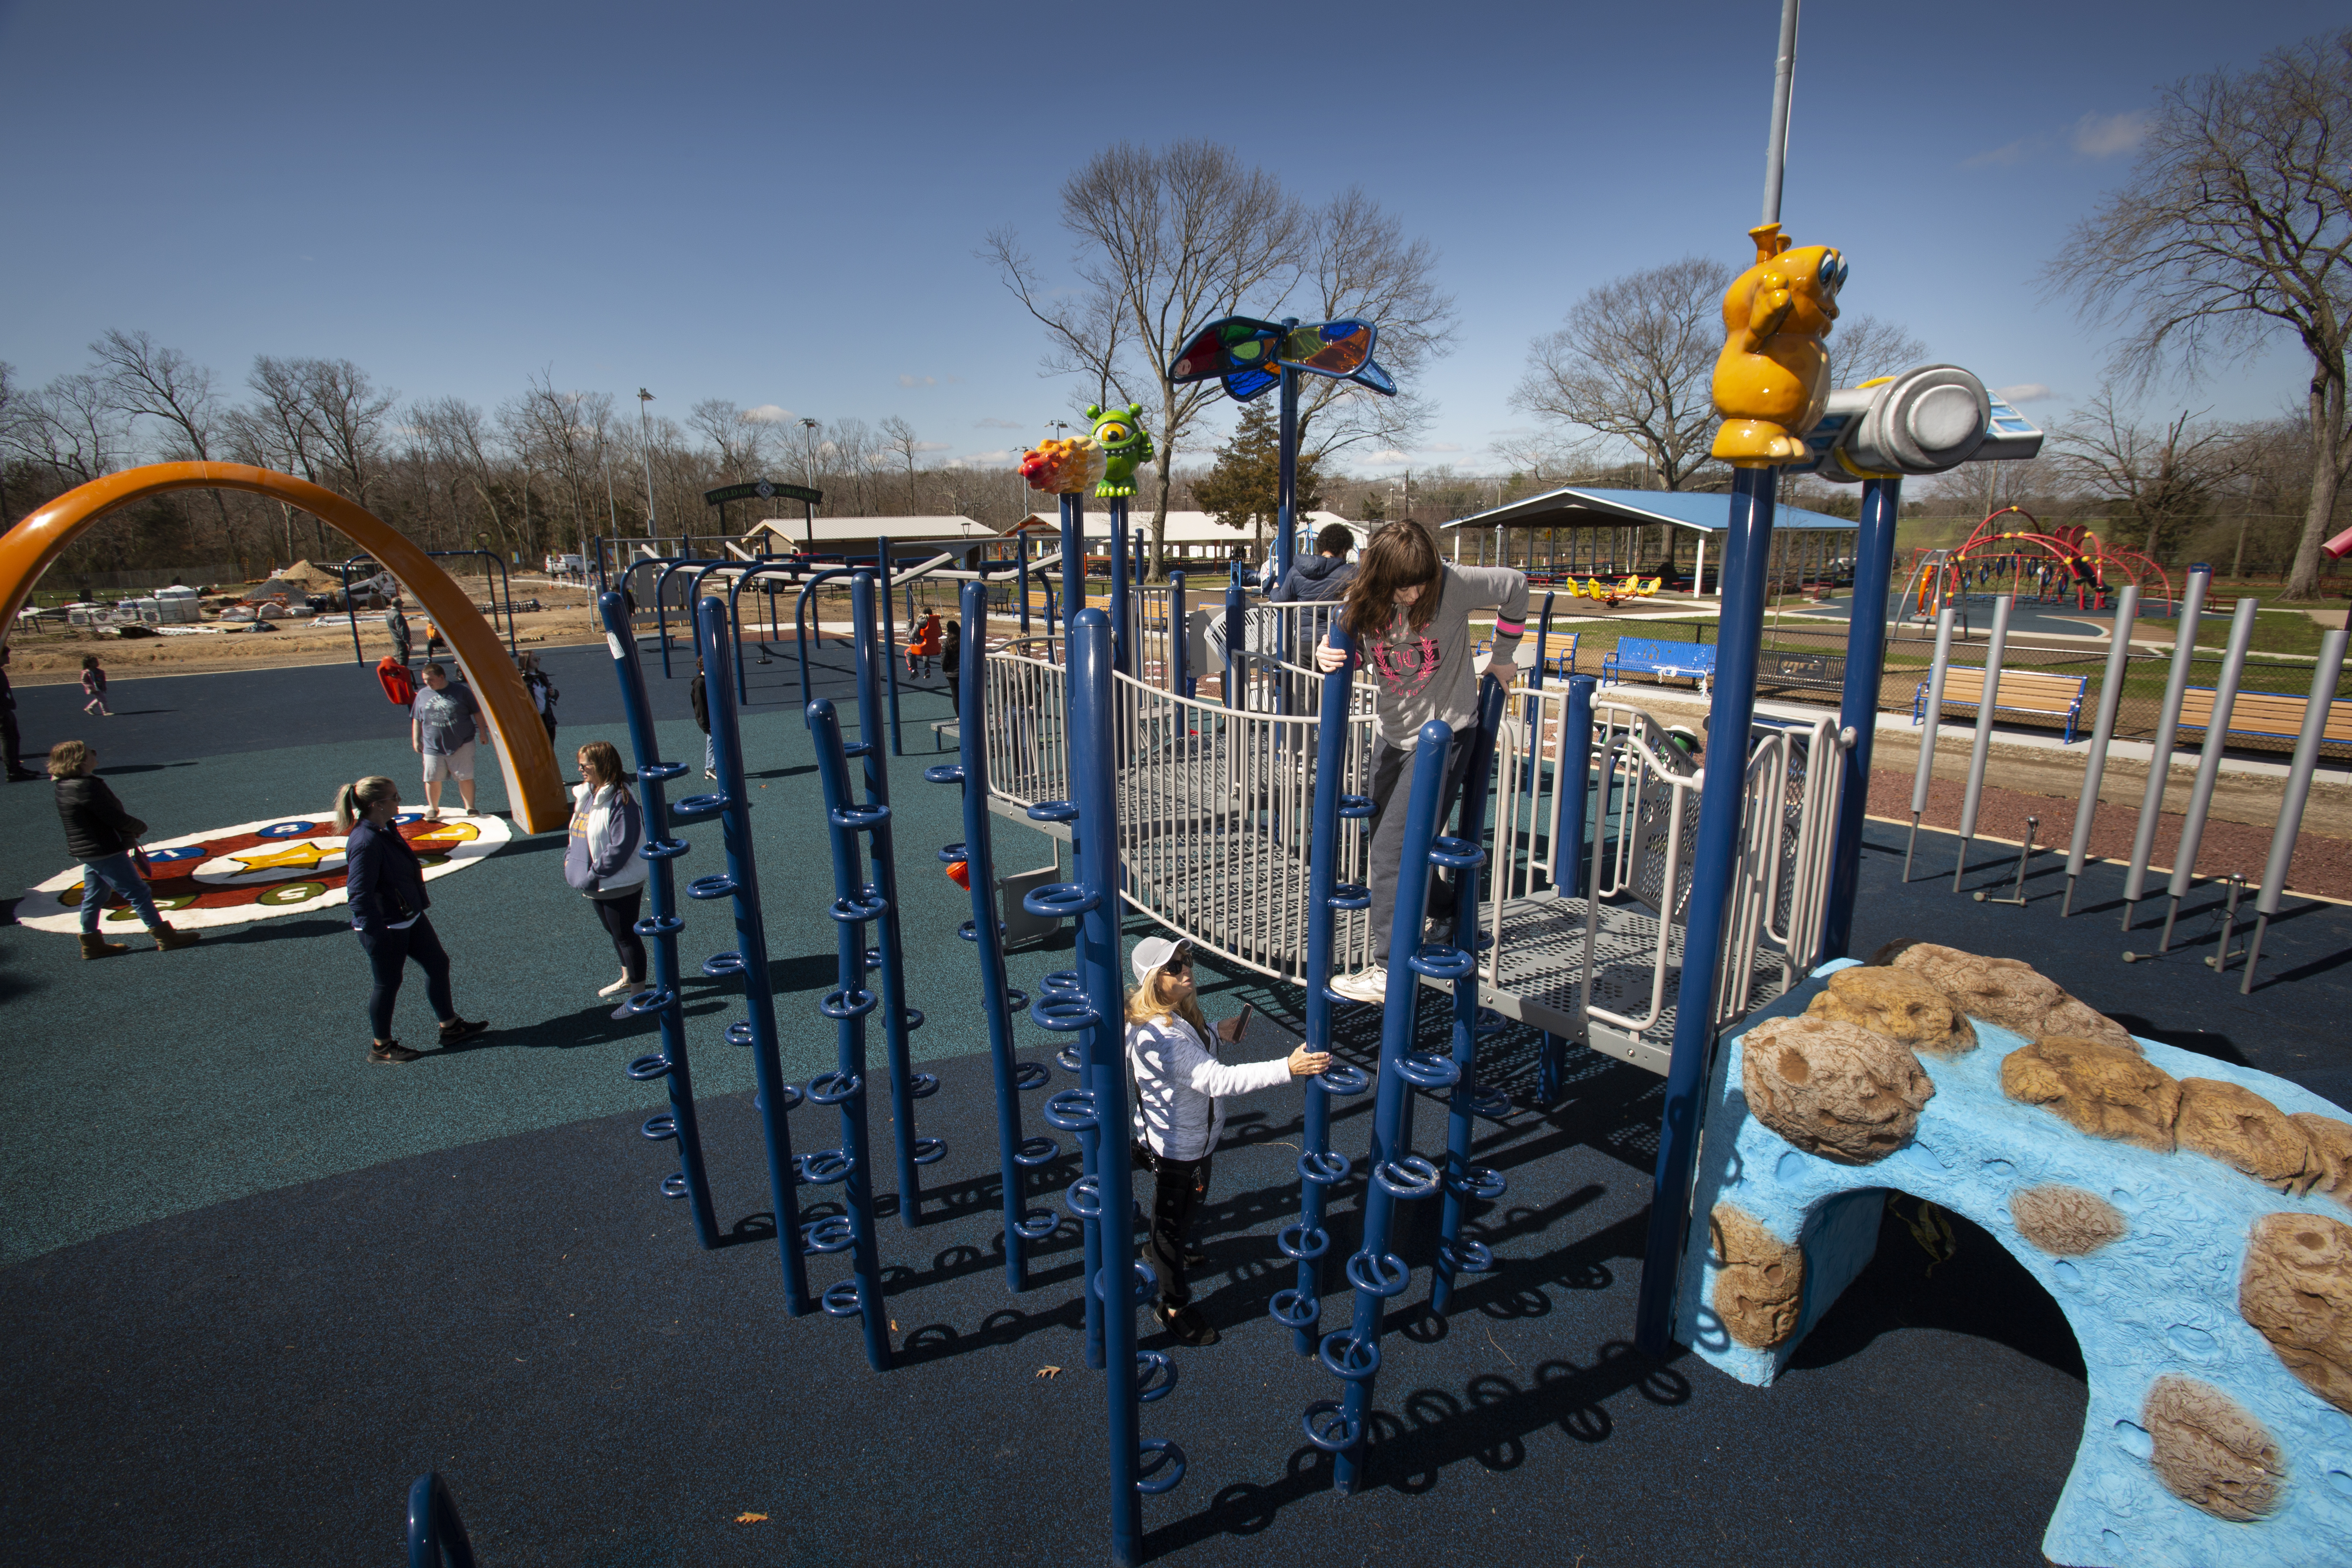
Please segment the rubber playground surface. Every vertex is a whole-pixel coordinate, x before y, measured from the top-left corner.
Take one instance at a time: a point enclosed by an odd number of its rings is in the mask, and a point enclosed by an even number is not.
[[[337,908],[314,906],[211,931],[196,949],[80,963],[70,934],[0,927],[0,1101],[10,1127],[0,1263],[8,1563],[376,1564],[397,1560],[407,1483],[430,1468],[449,1480],[485,1566],[1098,1560],[1106,1552],[1101,1384],[1083,1364],[1074,1224],[1033,1256],[1031,1290],[1007,1292],[999,1238],[994,1125],[964,895],[939,873],[933,847],[963,836],[956,790],[920,781],[946,698],[934,679],[901,693],[906,755],[891,763],[916,1053],[943,1082],[917,1117],[949,1144],[908,1225],[886,1194],[880,1238],[898,1365],[871,1373],[850,1323],[784,1314],[748,1056],[718,1037],[740,1008],[719,981],[689,980],[688,1010],[714,1191],[730,1244],[707,1253],[657,1185],[676,1159],[635,1131],[663,1097],[621,1071],[653,1038],[594,995],[617,967],[591,912],[561,879],[561,836],[517,837],[431,886],[461,1010],[496,1026],[477,1042],[398,1068],[367,1066],[363,960]],[[1941,1261],[1915,1239],[1908,1200],[1886,1213],[1877,1258],[1769,1391],[1631,1350],[1661,1080],[1578,1050],[1562,1102],[1532,1104],[1534,1040],[1510,1033],[1488,1045],[1517,1107],[1475,1151],[1512,1184],[1475,1222],[1503,1261],[1440,1321],[1423,1308],[1435,1205],[1405,1205],[1415,1285],[1392,1303],[1369,1489],[1339,1499],[1298,1416],[1336,1385],[1265,1313],[1292,1269],[1272,1239],[1297,1205],[1296,1090],[1236,1101],[1203,1214],[1201,1298],[1223,1342],[1178,1352],[1181,1384],[1142,1423],[1184,1447],[1187,1479],[1146,1507],[1148,1551],[1165,1563],[1433,1561],[1502,1554],[1572,1563],[2031,1563],[2083,1430],[2082,1366],[2056,1306],[1984,1235],[1954,1217],[1958,1248]],[[1949,892],[1950,838],[1933,835],[1935,879],[1900,886],[1901,833],[1874,824],[1864,861],[1857,950],[1904,935],[2023,957],[2136,1032],[2276,1073],[2352,1103],[2352,910],[2296,901],[2273,923],[2253,995],[2204,969],[2218,892],[2193,894],[2172,955],[2124,966],[2120,948],[2153,949],[2159,902],[2128,938],[2116,929],[2120,872],[2094,867],[2069,921],[2055,916],[2063,857],[2039,862],[2022,910]],[[156,839],[322,818],[338,784],[373,771],[414,780],[403,721],[360,668],[117,680],[114,721],[82,721],[73,688],[19,689],[27,746],[79,734]],[[796,1082],[833,1066],[831,873],[792,664],[759,665],[744,728],[784,1068]],[[48,788],[0,789],[0,873],[16,894],[67,868]],[[563,694],[560,757],[592,737],[625,741],[602,649],[545,654]],[[1297,1023],[1297,994],[1204,968],[1205,1007]],[[646,649],[663,744],[687,760],[700,747],[684,694]],[[999,870],[1043,864],[1049,841],[998,818]],[[689,908],[684,964],[733,943],[723,914]],[[2014,851],[1980,843],[1963,887],[2006,887]],[[1068,963],[1066,937],[1011,957],[1016,986]],[[412,1045],[432,1038],[421,983],[409,982],[399,1021]],[[688,876],[717,868],[716,825],[689,827]],[[1076,1175],[1069,1139],[1034,1182],[1040,1202]],[[827,644],[816,691],[845,701],[846,651]],[[1334,1147],[1360,1151],[1369,1096],[1335,1119]],[[1334,1247],[1349,1247],[1360,1182],[1337,1189]],[[1339,1047],[1360,1062],[1377,1045],[1359,1009]],[[1024,1022],[1021,1055],[1045,1061],[1055,1041]],[[807,1106],[793,1114],[802,1148],[829,1130]],[[483,770],[482,807],[504,806],[494,768]]]
[[[2112,635],[2112,616],[2105,622],[2069,614],[2065,605],[2040,604],[2020,599],[2013,605],[2009,626],[2013,634],[2099,637]],[[1990,627],[1994,613],[1993,595],[1964,595],[1955,603],[1970,627],[1980,636]],[[1853,617],[1853,601],[1851,595],[1808,606],[1785,608],[1780,614],[1845,622]],[[1906,618],[1903,592],[1897,591],[1888,596],[1885,618],[1890,623],[1902,622],[1916,626],[1922,625],[1916,616]],[[1931,616],[1924,623],[1927,635],[1933,634],[1935,621]]]

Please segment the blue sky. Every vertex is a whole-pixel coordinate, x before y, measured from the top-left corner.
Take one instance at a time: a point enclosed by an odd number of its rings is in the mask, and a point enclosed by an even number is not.
[[[1526,423],[1506,403],[1528,348],[1585,289],[1620,273],[1702,250],[1742,265],[1759,202],[1776,0],[1665,5],[1299,4],[1068,8],[854,5],[97,5],[0,0],[0,133],[12,241],[0,250],[0,354],[31,383],[81,365],[85,343],[109,326],[148,330],[238,383],[256,353],[351,357],[403,394],[499,401],[543,369],[562,387],[654,390],[673,416],[707,395],[825,418],[904,415],[945,458],[986,460],[1085,400],[1077,387],[1039,375],[1040,333],[972,253],[992,226],[1013,223],[1041,260],[1066,254],[1055,193],[1067,172],[1110,141],[1216,137],[1312,198],[1356,183],[1436,245],[1459,311],[1454,350],[1423,378],[1439,408],[1427,447],[1396,459],[1485,468],[1495,435]],[[2050,388],[2027,412],[2048,421],[2095,387],[2107,342],[2037,291],[2037,274],[2068,227],[2129,169],[2134,121],[2158,85],[2343,25],[2341,4],[1980,4],[1953,8],[1812,0],[1804,10],[1784,218],[1799,243],[1838,243],[1852,261],[1846,309],[1895,320],[1995,385]],[[2297,353],[2290,345],[2157,403],[2257,418],[2297,396]]]

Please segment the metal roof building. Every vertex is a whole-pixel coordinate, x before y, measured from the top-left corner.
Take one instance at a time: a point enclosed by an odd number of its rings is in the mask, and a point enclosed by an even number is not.
[[[1731,497],[1727,493],[1565,487],[1440,524],[1440,539],[1449,536],[1448,555],[1464,563],[1508,564],[1541,575],[1687,577],[1700,593],[1718,586],[1708,572],[1709,538],[1727,529]],[[1828,574],[1850,559],[1857,521],[1782,504],[1774,509],[1773,574],[1776,579]]]

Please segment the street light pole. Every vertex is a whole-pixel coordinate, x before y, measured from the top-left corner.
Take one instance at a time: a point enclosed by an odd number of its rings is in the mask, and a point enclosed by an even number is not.
[[[647,505],[646,537],[651,540],[655,533],[655,508],[654,489],[650,468],[649,404],[655,395],[642,386],[637,395],[640,401],[641,421],[641,454],[646,488]]]

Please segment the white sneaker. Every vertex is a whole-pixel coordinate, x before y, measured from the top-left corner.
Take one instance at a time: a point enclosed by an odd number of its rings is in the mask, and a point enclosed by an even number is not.
[[[597,994],[601,997],[608,997],[619,994],[625,992],[633,992],[644,988],[644,983],[632,980],[625,975],[617,981],[600,989]]]
[[[1334,980],[1329,986],[1333,992],[1352,1001],[1371,1005],[1384,1004],[1387,975],[1385,966],[1369,968]]]

